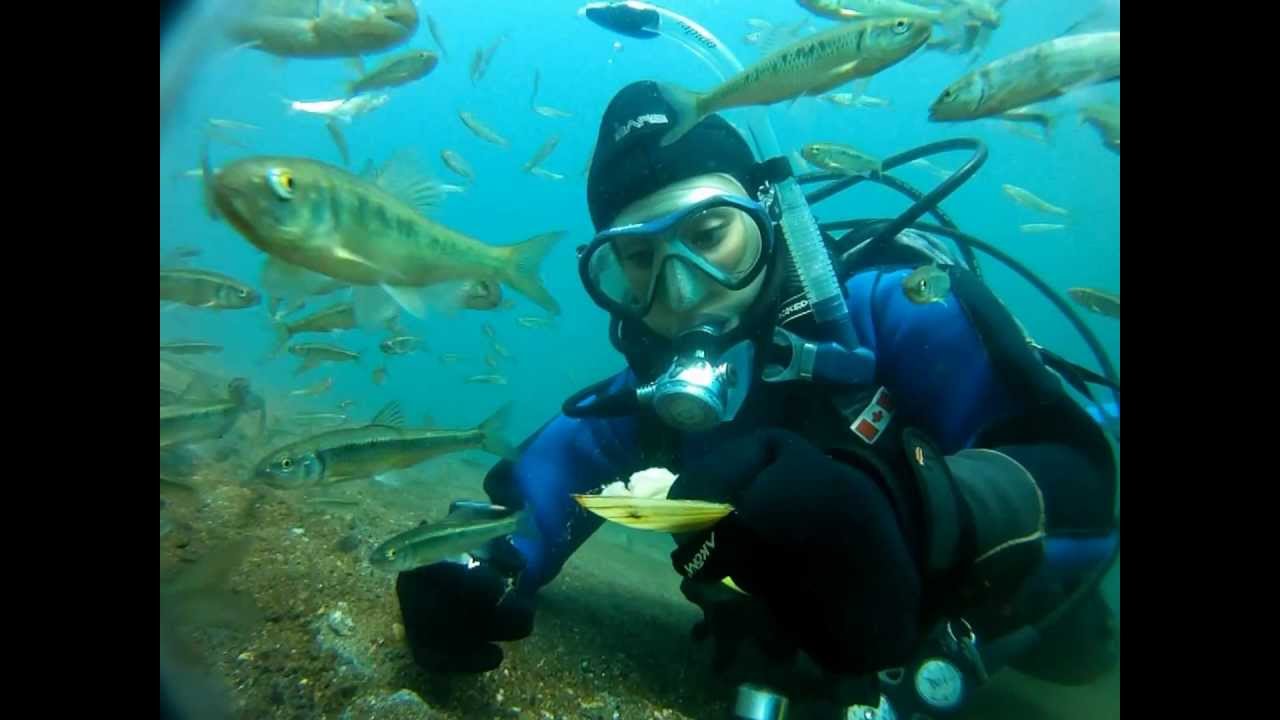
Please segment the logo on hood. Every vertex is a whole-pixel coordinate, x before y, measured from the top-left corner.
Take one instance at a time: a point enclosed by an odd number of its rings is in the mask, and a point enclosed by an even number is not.
[[[661,124],[667,124],[670,122],[666,115],[655,113],[650,113],[634,118],[619,126],[615,130],[615,134],[614,139],[616,143],[633,131],[650,124],[656,125]]]

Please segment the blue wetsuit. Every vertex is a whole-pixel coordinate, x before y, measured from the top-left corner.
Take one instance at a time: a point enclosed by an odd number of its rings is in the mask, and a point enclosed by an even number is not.
[[[911,302],[902,291],[901,282],[911,269],[876,269],[856,274],[846,281],[847,301],[861,342],[877,355],[876,384],[887,389],[898,411],[910,424],[927,432],[947,455],[974,446],[981,432],[1001,420],[1019,416],[1026,403],[1000,379],[987,347],[958,298],[949,294],[943,301],[922,305]],[[519,589],[530,594],[553,579],[568,558],[604,521],[578,508],[569,494],[589,492],[623,477],[624,468],[633,467],[638,454],[636,419],[571,418],[560,415],[547,424],[528,444],[513,468],[513,480],[530,511],[512,541],[527,563]],[[1105,560],[1115,538],[1054,537],[1051,521],[1045,562],[1036,583],[1075,582]],[[679,453],[689,458],[743,430],[741,417],[711,432],[683,437]],[[1039,477],[1048,515],[1053,518],[1056,486]],[[629,369],[613,377],[606,393],[635,382]]]

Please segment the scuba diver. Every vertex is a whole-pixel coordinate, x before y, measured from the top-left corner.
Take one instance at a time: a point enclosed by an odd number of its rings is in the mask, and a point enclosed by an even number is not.
[[[845,223],[848,233],[823,234],[860,347],[856,353],[835,353],[816,337],[817,320],[781,227],[777,188],[793,171],[783,158],[758,160],[743,135],[719,115],[709,115],[673,144],[662,144],[676,112],[654,82],[636,82],[618,91],[603,114],[586,195],[597,236],[579,251],[579,273],[591,299],[611,314],[610,340],[626,359],[627,369],[584,390],[486,475],[484,487],[493,503],[527,511],[520,529],[466,556],[400,573],[395,586],[414,661],[433,672],[474,673],[496,669],[504,656],[497,644],[531,634],[537,593],[603,521],[577,507],[571,498],[643,469],[662,466],[678,476],[667,497],[731,503],[733,512],[707,530],[677,536],[672,558],[685,597],[703,610],[693,636],[713,642],[713,666],[740,688],[734,717],[781,717],[787,704],[872,718],[950,715],[1002,666],[1066,685],[1088,682],[1115,666],[1112,621],[1097,584],[1118,553],[1117,464],[1103,428],[1062,386],[1070,366],[1032,342],[968,261],[910,225],[880,239],[885,222]]]

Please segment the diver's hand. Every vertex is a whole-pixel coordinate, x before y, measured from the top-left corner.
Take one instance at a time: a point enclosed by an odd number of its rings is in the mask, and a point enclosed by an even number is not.
[[[794,643],[829,672],[863,674],[906,662],[917,640],[921,603],[921,576],[887,497],[873,479],[861,470],[833,460],[798,435],[777,429],[754,433],[704,458],[679,476],[667,497],[729,502],[736,510],[713,527],[686,540],[671,554],[675,569],[691,580],[715,581],[728,576],[742,589],[763,601]]]
[[[397,575],[396,587],[407,640],[416,663],[425,669],[436,672],[461,673],[479,673],[497,669],[503,658],[502,650],[495,642],[521,639],[531,634],[533,619],[533,600],[509,589],[510,579],[485,561],[473,567],[451,562],[440,562]]]

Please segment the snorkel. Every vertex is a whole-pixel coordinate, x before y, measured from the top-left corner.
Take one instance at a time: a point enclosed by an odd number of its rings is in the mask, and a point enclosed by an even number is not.
[[[778,196],[782,231],[817,326],[817,341],[804,341],[779,327],[774,330],[773,343],[791,356],[787,365],[766,362],[763,374],[765,381],[775,382],[816,377],[851,384],[869,383],[875,375],[875,356],[860,343],[817,223],[809,210],[808,203],[788,161],[782,155],[765,107],[747,107],[748,127],[759,158],[763,157]],[[611,31],[637,38],[667,37],[674,40],[710,67],[721,80],[744,68],[724,44],[698,23],[664,8],[636,0],[616,2],[592,2],[580,9],[578,14]]]

